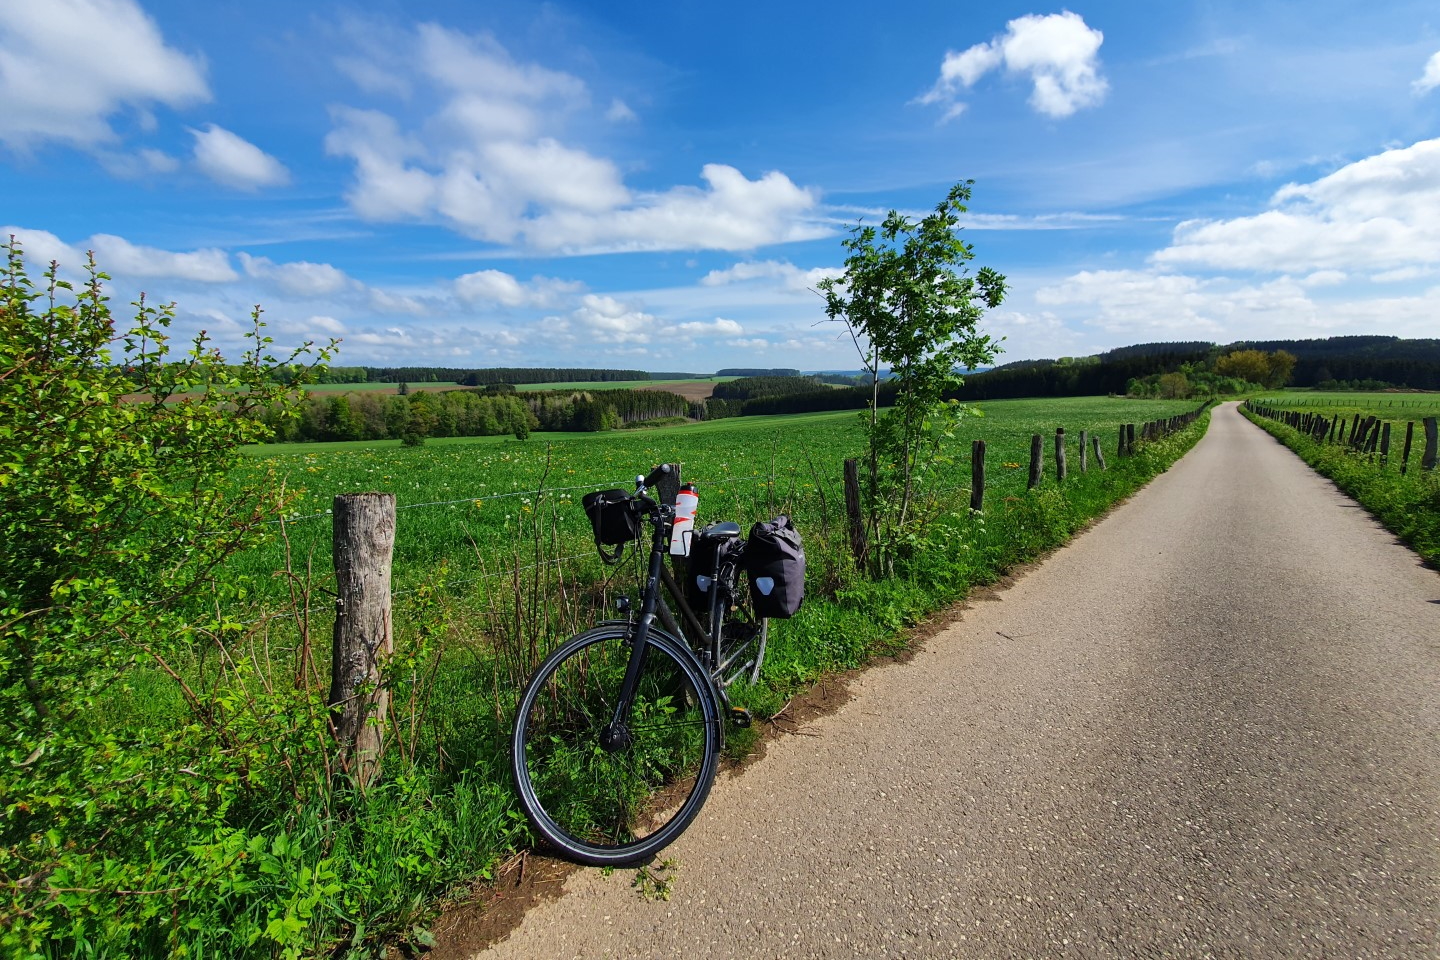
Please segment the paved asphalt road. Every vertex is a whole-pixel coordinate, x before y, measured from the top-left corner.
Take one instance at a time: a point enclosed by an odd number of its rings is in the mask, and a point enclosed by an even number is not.
[[[979,602],[907,664],[870,671],[842,710],[771,746],[767,757],[739,777],[722,778],[697,822],[667,853],[679,861],[669,902],[644,901],[631,887],[634,871],[579,871],[559,900],[539,907],[485,957],[1440,957],[1440,580],[1350,501],[1228,406],[1217,410],[1207,438],[1170,472],[993,600]]]

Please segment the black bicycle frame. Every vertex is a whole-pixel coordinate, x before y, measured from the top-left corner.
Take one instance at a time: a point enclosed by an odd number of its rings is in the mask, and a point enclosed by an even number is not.
[[[652,521],[653,528],[649,567],[639,618],[635,625],[634,643],[612,717],[609,733],[622,731],[632,706],[651,627],[656,614],[659,582],[663,567],[665,532],[665,509],[643,494],[638,497]]]

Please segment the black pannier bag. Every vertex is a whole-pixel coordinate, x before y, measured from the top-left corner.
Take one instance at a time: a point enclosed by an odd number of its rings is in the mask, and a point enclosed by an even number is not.
[[[750,583],[752,603],[757,616],[782,619],[791,617],[800,609],[804,594],[805,558],[800,536],[788,516],[782,515],[771,521],[756,523],[751,529],[745,550],[744,563]]]
[[[625,544],[640,539],[640,523],[633,510],[632,499],[623,489],[610,489],[587,494],[582,499],[582,505],[591,522],[595,541],[602,558],[611,563],[618,561]],[[610,553],[605,550],[606,546],[615,548]]]
[[[686,580],[686,600],[695,610],[702,613],[709,608],[713,586],[722,562],[734,552],[743,549],[744,544],[738,537],[738,528],[732,523],[714,525],[720,530],[714,532],[709,528],[698,531],[691,543]]]

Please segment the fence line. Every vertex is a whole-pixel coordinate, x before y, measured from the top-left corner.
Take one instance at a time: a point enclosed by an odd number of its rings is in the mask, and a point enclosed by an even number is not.
[[[1378,461],[1382,470],[1389,466],[1393,423],[1375,416],[1356,413],[1347,422],[1343,416],[1327,417],[1319,413],[1283,409],[1271,403],[1248,400],[1244,407],[1254,415],[1280,423],[1307,435],[1316,442],[1347,447],[1352,453]],[[1432,416],[1421,420],[1424,433],[1424,451],[1421,458],[1421,470],[1435,471],[1437,460],[1437,418]],[[1406,423],[1405,438],[1400,459],[1400,474],[1407,474],[1413,445],[1415,420]]]

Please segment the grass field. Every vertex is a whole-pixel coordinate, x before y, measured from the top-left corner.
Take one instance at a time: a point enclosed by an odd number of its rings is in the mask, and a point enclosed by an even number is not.
[[[305,558],[318,571],[329,571],[330,531],[327,514],[335,494],[364,491],[393,492],[398,498],[395,580],[400,589],[433,580],[436,565],[443,563],[452,582],[493,575],[496,557],[514,557],[519,529],[545,507],[555,507],[553,539],[581,564],[591,562],[587,523],[578,501],[589,490],[632,485],[636,475],[661,462],[680,462],[685,478],[700,485],[700,522],[730,518],[746,525],[780,511],[792,514],[805,531],[838,523],[843,460],[864,450],[860,413],[842,412],[792,416],[734,418],[636,433],[536,434],[524,442],[507,437],[431,439],[421,448],[403,448],[398,442],[271,445],[252,449],[251,468],[237,474],[237,483],[255,483],[269,467],[296,496],[287,529],[293,556]],[[956,502],[969,502],[971,440],[986,439],[991,503],[1024,491],[1031,434],[1046,434],[1047,458],[1055,428],[1065,427],[1073,450],[1081,429],[1099,437],[1112,455],[1119,424],[1171,416],[1194,407],[1190,402],[1074,397],[1062,400],[1017,400],[983,403],[961,426],[927,485]],[[279,549],[251,556],[236,568],[256,579],[262,599],[280,558]]]

